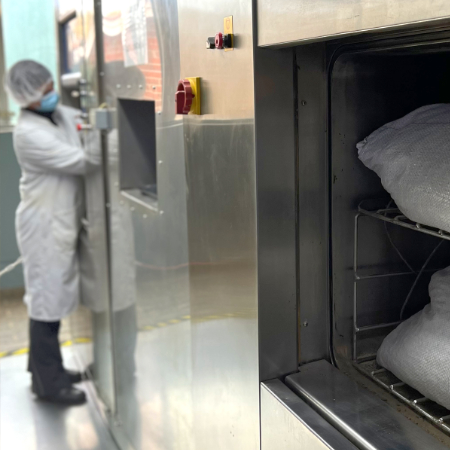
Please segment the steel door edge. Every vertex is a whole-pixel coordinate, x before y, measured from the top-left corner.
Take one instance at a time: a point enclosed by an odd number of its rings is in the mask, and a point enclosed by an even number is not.
[[[335,428],[283,383],[279,380],[273,380],[261,383],[261,450],[270,450],[274,447],[267,443],[269,434],[273,438],[274,430],[284,433],[283,439],[285,444],[289,440],[293,442],[295,448],[298,448],[298,438],[294,435],[309,435],[309,440],[315,441],[318,445],[313,447],[319,449],[327,448],[335,450],[356,450],[355,446]],[[273,407],[274,403],[270,402],[271,407],[270,411],[266,403],[267,398],[275,399],[278,404],[287,415],[294,419],[298,423],[298,427],[295,426],[295,430],[290,426],[283,427],[284,423],[280,421],[274,421],[272,416],[266,425],[265,418],[269,419],[268,414],[273,414],[277,406]],[[281,443],[278,439],[278,448]],[[313,450],[309,445],[309,450]]]
[[[328,361],[320,360],[300,367],[300,371],[285,378],[288,385],[318,413],[359,448],[368,450],[401,448],[405,450],[442,450],[447,447],[405,417],[378,397],[333,366]]]

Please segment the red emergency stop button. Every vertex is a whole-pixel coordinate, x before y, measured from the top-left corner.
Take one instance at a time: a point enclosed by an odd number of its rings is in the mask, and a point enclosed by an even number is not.
[[[216,49],[223,49],[224,40],[223,39],[223,34],[220,32],[218,32],[215,36],[215,45]]]
[[[177,88],[177,91],[175,96],[176,106],[176,114],[187,114],[190,112],[193,100],[195,96],[192,90],[191,84],[188,79],[184,79],[179,81]]]

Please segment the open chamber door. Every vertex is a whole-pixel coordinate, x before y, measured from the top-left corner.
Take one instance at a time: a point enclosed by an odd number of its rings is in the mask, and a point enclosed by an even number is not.
[[[428,399],[377,363],[376,354],[384,338],[403,320],[422,310],[429,301],[428,284],[433,273],[449,265],[447,233],[408,220],[393,204],[377,176],[359,161],[356,144],[382,125],[399,118],[424,105],[450,102],[448,83],[449,32],[441,29],[403,33],[388,33],[384,35],[351,37],[323,43],[306,44],[295,48],[298,80],[299,204],[299,369],[295,374],[262,384],[262,449],[277,448],[272,442],[297,441],[302,439],[304,427],[309,428],[318,439],[304,448],[340,448],[341,442],[327,429],[329,425],[348,441],[346,448],[370,449],[374,448],[435,449],[449,448],[449,411]],[[317,421],[308,426],[312,413],[325,419],[327,426],[317,431]],[[274,421],[268,399],[278,410],[278,422]],[[414,354],[413,358],[427,359],[432,355]],[[279,433],[279,427],[284,427],[286,433]]]

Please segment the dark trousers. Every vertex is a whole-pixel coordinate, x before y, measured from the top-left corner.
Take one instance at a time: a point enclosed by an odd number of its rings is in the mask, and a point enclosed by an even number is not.
[[[62,388],[71,387],[70,381],[63,367],[62,357],[58,337],[60,322],[43,322],[30,319],[30,329],[29,327],[30,341],[28,370],[32,375],[32,380],[34,391],[38,396],[46,397],[56,395]]]

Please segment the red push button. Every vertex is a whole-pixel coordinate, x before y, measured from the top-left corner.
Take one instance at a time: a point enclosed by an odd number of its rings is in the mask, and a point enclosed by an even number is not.
[[[224,45],[223,34],[220,32],[218,32],[215,36],[215,45],[216,49],[223,49]]]

